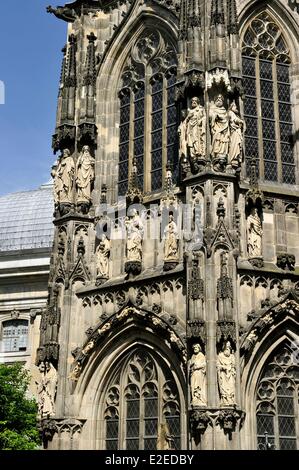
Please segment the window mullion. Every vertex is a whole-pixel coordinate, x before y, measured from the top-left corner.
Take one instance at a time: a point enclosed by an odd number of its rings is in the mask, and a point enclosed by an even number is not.
[[[281,154],[280,131],[280,122],[279,107],[278,92],[277,75],[276,58],[273,63],[273,85],[274,107],[275,128],[276,140],[277,163],[277,178],[278,182],[282,182],[282,161]]]
[[[144,450],[144,446],[145,428],[145,422],[144,415],[145,417],[144,406],[144,395],[142,392],[142,387],[140,387],[140,403],[139,428],[139,450]]]
[[[274,424],[274,428],[275,444],[275,448],[278,449],[280,448],[279,435],[279,417],[278,413],[277,394],[277,385],[276,383],[275,394],[275,409]]]
[[[143,155],[144,163],[144,192],[150,191],[151,187],[151,133],[149,131],[151,124],[151,86],[150,81],[149,70],[147,67],[145,76],[145,80],[144,107],[144,157]]]
[[[131,88],[130,93],[130,115],[129,120],[130,118],[129,139],[129,145],[128,166],[128,187],[129,185],[130,181],[130,176],[132,172],[133,163],[134,149],[134,140],[135,136],[134,127],[134,115],[135,111],[134,98],[134,93]]]
[[[167,80],[165,76],[165,74],[163,74],[163,79],[162,77],[163,85],[163,103],[162,130],[162,188],[164,185],[165,178],[166,176],[167,154],[167,141],[168,109],[168,99]]]
[[[263,126],[262,117],[261,94],[261,89],[260,66],[260,59],[258,54],[256,60],[256,83],[257,103],[257,107],[258,129],[258,141],[259,155],[257,155],[259,162],[259,178],[264,180],[264,162],[263,139]]]

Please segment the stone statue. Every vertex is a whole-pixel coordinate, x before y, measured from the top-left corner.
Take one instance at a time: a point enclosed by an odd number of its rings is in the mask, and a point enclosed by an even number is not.
[[[251,209],[251,213],[247,219],[247,228],[248,250],[248,255],[253,258],[262,256],[262,237],[263,233],[261,220],[259,216],[256,208],[255,207]]]
[[[91,195],[92,185],[95,177],[94,168],[94,160],[91,155],[89,146],[84,146],[80,155],[77,161],[76,168],[76,176],[77,198],[77,202],[85,204],[90,203],[91,199]]]
[[[78,381],[82,370],[82,366],[78,361],[75,366],[71,372],[70,373],[68,377],[68,379],[69,379],[76,382],[77,381]]]
[[[185,159],[187,156],[187,150],[186,131],[186,122],[187,112],[185,109],[181,111],[181,122],[178,128],[179,142],[179,154],[181,159]]]
[[[165,241],[164,250],[164,260],[167,261],[177,261],[178,259],[179,240],[178,239],[178,231],[176,223],[175,223],[173,215],[170,215],[169,220],[169,222],[164,231],[164,237]]]
[[[57,386],[57,372],[52,363],[48,362],[42,363],[39,365],[40,378],[38,382],[36,382],[37,386],[38,400],[38,414],[41,419],[55,415],[55,401]]]
[[[206,393],[207,393],[206,370],[206,360],[205,356],[202,351],[200,344],[193,344],[193,354],[190,360],[189,365],[190,382],[191,392],[192,406],[207,406],[207,398]]]
[[[97,267],[97,276],[100,277],[109,279],[109,260],[111,249],[111,242],[104,233],[98,246],[96,251]]]
[[[239,168],[242,162],[243,138],[244,126],[244,122],[239,116],[239,112],[237,106],[234,101],[230,106],[228,113],[229,118],[230,132],[229,160],[229,164],[234,168]]]
[[[218,355],[217,364],[218,382],[220,394],[221,402],[221,406],[231,406],[235,405],[235,396],[236,376],[235,357],[232,351],[230,341],[226,341],[224,345],[223,350]]]
[[[72,193],[74,184],[75,166],[73,158],[72,158],[69,150],[65,149],[62,154],[59,158],[57,166],[53,168],[52,172],[52,176],[54,179],[54,199],[56,204],[63,203],[72,203],[73,197]]]
[[[215,107],[211,111],[210,116],[210,120],[212,139],[212,152],[211,152],[213,160],[216,159],[226,159],[229,151],[230,134],[229,125],[229,120],[227,111],[224,106],[224,99],[223,95],[219,94],[216,98],[215,103]]]
[[[191,109],[189,109],[186,119],[186,138],[187,146],[189,153],[191,163],[195,163],[199,160],[205,159],[206,145],[206,114],[204,108],[200,104],[199,98],[195,97],[191,99]]]
[[[126,223],[125,221],[127,232],[127,261],[134,262],[142,262],[142,245],[144,233],[144,227],[140,217],[139,216],[136,209],[133,209],[130,216],[126,218]]]

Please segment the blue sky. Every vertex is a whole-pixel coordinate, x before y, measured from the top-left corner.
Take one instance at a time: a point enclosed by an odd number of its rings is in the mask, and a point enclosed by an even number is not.
[[[51,147],[51,137],[55,128],[56,106],[62,55],[61,50],[66,41],[67,24],[46,12],[46,6],[68,3],[63,0],[23,0],[5,1],[1,0],[0,50],[0,79],[5,85],[5,104],[0,106],[0,195],[12,192],[35,188],[50,179],[50,169],[55,160]]]

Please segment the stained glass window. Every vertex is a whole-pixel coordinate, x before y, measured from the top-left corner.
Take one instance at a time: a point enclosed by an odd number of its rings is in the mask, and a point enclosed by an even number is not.
[[[249,162],[252,157],[259,157],[259,174],[261,179],[268,181],[277,181],[290,184],[295,184],[295,168],[293,148],[292,119],[290,96],[290,83],[289,72],[290,60],[288,47],[281,30],[267,13],[263,12],[251,21],[245,33],[243,43],[243,70],[245,95],[244,106],[244,112],[246,124],[245,145],[245,153],[247,173],[249,174]]]
[[[119,194],[124,195],[128,189],[129,167],[129,147],[130,115],[130,111],[131,95],[130,90],[127,88],[121,91],[120,96],[120,134],[119,157]]]
[[[138,40],[133,49],[139,56],[139,62],[138,66],[129,65],[125,67],[122,77],[124,89],[129,88],[131,95],[131,99],[126,101],[121,91],[120,96],[120,123],[119,192],[122,196],[128,190],[128,174],[132,169],[133,158],[137,168],[137,178],[139,189],[149,192],[161,189],[166,175],[166,168],[168,161],[172,166],[174,180],[178,174],[177,137],[177,121],[175,101],[176,66],[176,55],[173,49],[156,32],[152,32]],[[163,46],[157,56],[158,45],[162,40]]]
[[[293,353],[287,347],[283,347],[280,351],[273,356],[265,367],[257,389],[257,440],[258,448],[263,449],[265,444],[265,437],[267,433],[267,439],[269,444],[277,449],[284,450],[296,450],[298,447],[298,441],[299,437],[296,431],[299,410],[298,409],[299,368]]]
[[[126,450],[156,450],[162,424],[166,428],[168,436],[170,449],[181,449],[181,417],[178,390],[171,374],[150,354],[143,350],[136,350],[119,363],[118,370],[107,391],[105,416],[106,424],[106,450],[113,450],[119,449]]]

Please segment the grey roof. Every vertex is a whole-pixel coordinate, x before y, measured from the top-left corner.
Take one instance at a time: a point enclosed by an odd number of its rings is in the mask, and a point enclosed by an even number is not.
[[[54,234],[53,215],[54,210],[53,195],[53,186],[50,184],[46,184],[35,190],[13,193],[0,197],[0,252],[42,248],[51,248]]]

